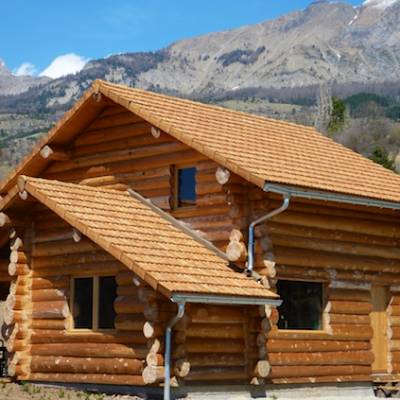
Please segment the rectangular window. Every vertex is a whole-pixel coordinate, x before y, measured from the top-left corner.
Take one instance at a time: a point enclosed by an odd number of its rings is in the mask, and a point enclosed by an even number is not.
[[[323,292],[323,287],[322,283],[279,280],[277,284],[278,293],[283,301],[281,306],[278,308],[279,314],[278,329],[307,330],[319,330],[323,329],[322,322],[322,314],[324,305]]]
[[[194,206],[196,203],[196,167],[186,167],[184,168],[176,168],[176,173],[175,196],[175,208],[181,207]]]
[[[113,304],[116,297],[116,284],[114,276],[106,277],[97,277],[73,278],[71,284],[71,297],[72,327],[75,329],[114,329],[114,325],[115,313]]]

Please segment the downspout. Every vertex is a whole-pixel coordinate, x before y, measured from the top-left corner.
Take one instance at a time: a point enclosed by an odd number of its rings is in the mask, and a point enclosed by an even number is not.
[[[170,381],[171,359],[171,343],[172,329],[175,324],[184,316],[185,310],[185,302],[178,302],[178,309],[177,313],[169,323],[166,329],[165,338],[164,363],[164,400],[170,400]]]
[[[249,226],[248,233],[248,261],[246,271],[247,275],[250,276],[252,275],[254,267],[254,247],[255,243],[254,234],[254,230],[257,225],[279,214],[286,210],[289,206],[290,200],[290,194],[286,192],[283,196],[283,204],[279,208],[274,210],[252,222]]]

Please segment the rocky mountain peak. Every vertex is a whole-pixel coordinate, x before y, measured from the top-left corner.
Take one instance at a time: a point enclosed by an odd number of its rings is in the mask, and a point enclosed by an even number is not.
[[[366,7],[372,7],[377,9],[384,10],[394,5],[395,4],[400,2],[399,0],[366,0],[363,2],[363,6]]]

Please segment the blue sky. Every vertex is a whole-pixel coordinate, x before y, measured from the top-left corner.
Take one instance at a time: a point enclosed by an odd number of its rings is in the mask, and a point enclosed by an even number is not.
[[[5,0],[2,5],[2,22],[0,26],[0,58],[4,60],[9,69],[16,71],[24,63],[26,67],[23,71],[36,74],[41,72],[59,56],[72,53],[86,60],[106,56],[111,53],[156,50],[177,40],[211,32],[224,30],[273,18],[291,11],[304,8],[312,2],[308,0],[200,0],[194,1],[186,0],[79,0],[58,1],[50,0]],[[355,6],[361,4],[362,0],[346,0]],[[70,59],[71,63],[79,63],[79,59]]]

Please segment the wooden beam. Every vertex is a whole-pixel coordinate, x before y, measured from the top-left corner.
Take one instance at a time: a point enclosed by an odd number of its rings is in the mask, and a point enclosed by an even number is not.
[[[58,161],[65,161],[70,159],[70,152],[62,148],[53,146],[46,145],[40,150],[40,154],[43,159]]]

